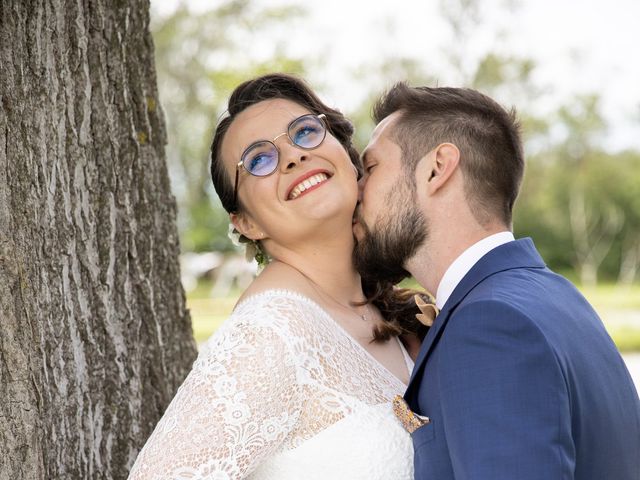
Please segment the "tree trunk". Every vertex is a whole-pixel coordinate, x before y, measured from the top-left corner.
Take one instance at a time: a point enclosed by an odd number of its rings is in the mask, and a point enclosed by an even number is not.
[[[571,188],[569,199],[570,224],[576,259],[576,269],[579,273],[582,285],[596,286],[597,282],[597,275],[598,269],[611,248],[616,237],[624,225],[624,213],[613,204],[601,206],[599,211],[589,214],[587,210],[585,194],[581,186],[576,185]]]
[[[629,233],[622,243],[622,257],[619,270],[618,281],[618,285],[630,286],[633,284],[640,265],[640,235],[633,235],[633,233]]]
[[[135,458],[195,358],[195,345],[179,275],[176,211],[165,164],[165,128],[158,101],[149,18],[149,0],[108,1],[100,0],[1,0],[0,13],[0,479],[44,479],[125,478]]]

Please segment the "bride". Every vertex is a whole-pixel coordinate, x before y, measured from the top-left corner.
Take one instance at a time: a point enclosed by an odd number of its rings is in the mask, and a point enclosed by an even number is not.
[[[412,297],[385,285],[367,285],[366,296],[352,261],[354,243],[351,226],[358,195],[358,154],[351,145],[352,126],[340,112],[325,106],[301,79],[282,74],[271,74],[240,84],[229,99],[229,115],[218,124],[213,141],[211,173],[216,190],[237,231],[258,250],[257,259],[270,262],[242,296],[230,317],[201,349],[198,359],[137,459],[129,478],[134,479],[301,479],[413,479],[412,440],[392,412],[391,400],[404,392],[413,364],[398,335],[405,332],[419,334]]]

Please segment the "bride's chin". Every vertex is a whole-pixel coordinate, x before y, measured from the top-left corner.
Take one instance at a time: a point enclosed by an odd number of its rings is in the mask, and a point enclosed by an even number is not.
[[[336,198],[328,198],[311,199],[310,197],[309,207],[305,209],[305,216],[319,220],[330,221],[335,221],[339,219],[343,219],[350,226],[352,222],[353,214],[356,204],[356,199],[353,200],[344,198],[340,199]]]

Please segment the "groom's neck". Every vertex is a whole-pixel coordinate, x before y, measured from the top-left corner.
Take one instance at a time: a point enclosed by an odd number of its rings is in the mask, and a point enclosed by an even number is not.
[[[473,245],[483,239],[498,232],[505,231],[506,227],[502,225],[493,225],[489,227],[473,226],[471,228],[458,225],[457,227],[445,228],[430,228],[428,238],[407,263],[405,267],[418,283],[435,296],[439,285],[444,275],[453,262],[466,250]]]

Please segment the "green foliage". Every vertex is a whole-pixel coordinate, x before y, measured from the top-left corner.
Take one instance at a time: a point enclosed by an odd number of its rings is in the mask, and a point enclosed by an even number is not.
[[[563,181],[558,182],[558,177],[553,175],[553,167],[547,167],[540,158],[529,158],[521,191],[514,210],[514,232],[517,237],[532,237],[545,261],[556,270],[565,271],[573,267],[573,259],[571,251],[571,241],[566,224],[565,212],[560,199],[556,196],[558,192],[562,192]]]
[[[600,146],[607,127],[600,113],[599,98],[596,94],[576,97],[558,109],[556,118],[552,119],[557,138],[550,138],[547,147],[527,159],[527,170],[520,197],[516,206],[514,227],[518,235],[533,237],[546,260],[553,268],[562,271],[574,268],[583,282],[594,282],[599,276],[607,280],[615,280],[625,273],[625,258],[628,265],[640,245],[640,152],[630,151],[611,153],[604,150]],[[632,281],[640,258],[636,258],[633,267],[626,271],[626,282]]]
[[[280,71],[304,75],[305,67],[302,61],[281,54],[282,46],[276,42],[267,51],[263,60],[252,54],[254,45],[264,47],[261,36],[300,15],[300,8],[282,7],[267,9],[257,7],[255,3],[247,0],[228,0],[207,11],[195,13],[182,4],[169,16],[155,19],[152,26],[156,50],[156,64],[158,73],[161,102],[166,115],[169,139],[167,149],[169,168],[180,213],[179,227],[183,251],[228,251],[234,248],[227,237],[228,217],[222,208],[211,184],[209,169],[209,147],[217,120],[226,109],[226,101],[234,87],[246,79],[272,71]]]
[[[527,83],[535,66],[534,62],[530,59],[525,59],[514,57],[502,57],[490,51],[478,64],[472,83],[474,87],[483,90],[491,89],[503,85],[514,82],[523,83]]]
[[[210,200],[208,196],[203,198],[201,202],[193,202],[189,208],[188,214],[182,216],[181,220],[182,246],[187,251],[220,251],[222,252],[230,250],[228,235],[229,218],[226,212],[222,207],[217,197]]]

